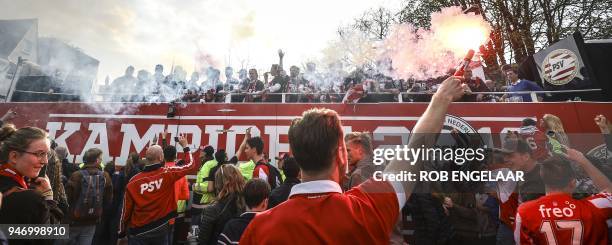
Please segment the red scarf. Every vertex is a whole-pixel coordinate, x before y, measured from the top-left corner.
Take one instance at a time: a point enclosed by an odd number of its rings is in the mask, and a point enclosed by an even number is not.
[[[0,167],[0,175],[2,176],[6,176],[12,179],[19,184],[21,188],[28,189],[24,176],[20,174],[13,168],[12,168],[8,163],[4,164]]]

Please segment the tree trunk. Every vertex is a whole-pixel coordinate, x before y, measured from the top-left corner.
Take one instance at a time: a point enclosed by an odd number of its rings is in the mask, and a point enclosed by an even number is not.
[[[518,29],[518,22],[514,16],[510,12],[507,6],[500,0],[498,0],[497,3],[503,20],[505,31],[508,36],[508,38],[511,47],[515,54],[514,58],[517,64],[518,63],[522,62],[526,57],[522,40],[520,36],[521,34],[515,29]]]
[[[555,25],[552,14],[553,14],[550,7],[550,0],[537,0],[537,1],[542,9],[542,12],[546,26],[547,26],[546,30],[546,34],[547,40],[549,45],[555,42],[555,35],[556,37],[555,30]]]
[[[522,24],[520,28],[522,32],[522,36],[523,42],[525,45],[526,53],[527,55],[531,55],[535,54],[535,49],[534,38],[531,31],[531,27],[533,23],[532,14],[530,10],[529,0],[524,0],[523,3],[523,10],[522,8],[523,14],[523,20]]]

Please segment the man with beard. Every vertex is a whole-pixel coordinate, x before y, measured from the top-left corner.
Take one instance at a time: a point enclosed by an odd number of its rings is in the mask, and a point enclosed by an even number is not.
[[[244,81],[243,84],[243,90],[247,93],[243,100],[245,102],[260,102],[262,101],[261,94],[264,89],[264,84],[262,81],[258,80],[258,74],[257,70],[253,68],[249,70],[249,78]]]
[[[489,88],[486,85],[482,80],[478,77],[473,76],[472,73],[471,69],[465,69],[463,75],[464,81],[469,87],[471,92],[490,92]],[[483,100],[484,96],[484,94],[469,94],[465,96],[464,97],[464,101],[469,102],[479,102]]]

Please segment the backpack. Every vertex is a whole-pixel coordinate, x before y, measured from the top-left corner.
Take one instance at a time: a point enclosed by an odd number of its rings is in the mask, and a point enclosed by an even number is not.
[[[274,189],[282,184],[282,179],[280,171],[277,168],[270,164],[262,160],[258,162],[257,161],[256,166],[261,165],[265,165],[269,170],[268,182],[270,185],[271,189]]]
[[[91,174],[86,170],[79,170],[82,175],[80,192],[75,204],[71,206],[72,210],[72,214],[75,221],[93,220],[97,220],[102,216],[103,208],[103,200],[105,184],[106,179],[103,171],[97,170],[95,174]]]

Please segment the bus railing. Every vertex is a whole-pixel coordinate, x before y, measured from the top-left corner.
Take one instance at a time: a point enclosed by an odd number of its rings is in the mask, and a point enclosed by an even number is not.
[[[41,96],[46,96],[50,98],[69,98],[68,101],[83,101],[108,102],[162,102],[181,101],[183,96],[179,94],[170,94],[166,95],[162,94],[110,93],[75,94],[71,93],[45,92],[16,90],[13,99],[17,95],[33,97],[33,101],[43,101],[35,98]],[[539,101],[538,96],[546,95],[549,96],[555,94],[580,94],[587,93],[602,92],[602,89],[581,89],[579,90],[559,90],[537,91],[501,92],[470,92],[470,94],[477,95],[490,95],[502,97],[504,96],[510,98],[514,96],[528,94],[533,102]],[[332,96],[341,100],[345,95],[345,93],[328,93],[321,92],[312,94],[296,93],[267,93],[266,96],[271,97],[275,97],[275,100],[265,102],[286,103],[293,103],[300,102],[295,100],[310,96]],[[398,93],[384,92],[371,92],[367,94],[374,97],[379,96],[383,96],[388,99],[393,97],[393,101],[385,101],[388,102],[394,102],[401,103],[414,101],[409,101],[411,96],[421,96],[423,101],[429,99],[434,92],[430,91],[424,91],[420,92],[402,92]],[[224,102],[206,102],[209,103],[237,103],[242,102],[242,98],[248,95],[255,96],[261,96],[261,93],[249,93],[241,92],[239,93],[224,93]],[[521,102],[510,99],[502,102]],[[202,103],[202,101],[191,103]],[[27,101],[22,99],[17,101]],[[52,100],[56,102],[62,100]],[[158,98],[152,100],[149,98]]]

